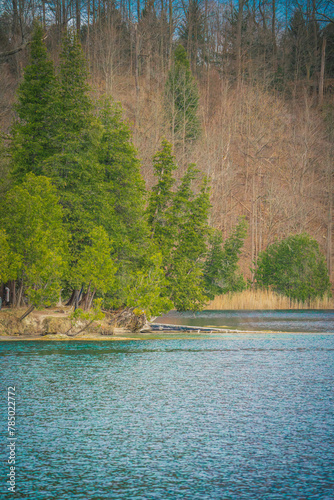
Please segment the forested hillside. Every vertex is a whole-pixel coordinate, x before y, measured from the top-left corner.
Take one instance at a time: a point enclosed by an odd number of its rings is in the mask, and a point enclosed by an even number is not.
[[[61,36],[70,26],[77,30],[88,66],[92,102],[105,94],[121,104],[132,129],[134,142],[141,162],[141,170],[148,189],[156,184],[154,158],[164,137],[171,143],[179,167],[175,171],[176,179],[182,179],[190,163],[195,163],[198,169],[210,179],[211,225],[219,229],[224,239],[231,235],[240,216],[244,216],[249,226],[241,262],[244,275],[250,279],[259,253],[272,243],[293,234],[307,232],[317,240],[324,255],[333,282],[333,241],[334,131],[334,5],[331,1],[300,3],[291,1],[227,2],[190,0],[186,2],[168,1],[127,2],[68,0],[46,1],[6,0],[1,3],[0,30],[0,116],[3,148],[10,142],[9,134],[17,116],[16,93],[27,66],[34,21],[38,19],[42,26],[44,41],[57,74],[62,71]],[[10,181],[5,176],[9,161],[6,153],[0,158],[1,194],[5,192]]]

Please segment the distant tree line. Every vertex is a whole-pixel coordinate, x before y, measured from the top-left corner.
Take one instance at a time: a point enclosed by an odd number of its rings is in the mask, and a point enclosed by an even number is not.
[[[305,84],[322,99],[324,88],[324,76],[328,79],[334,78],[333,52],[334,48],[333,1],[307,2],[273,0],[269,1],[247,2],[243,0],[228,2],[201,0],[189,0],[182,2],[175,0],[150,1],[58,0],[43,0],[36,2],[5,0],[0,18],[0,43],[3,55],[24,46],[30,40],[33,21],[39,19],[47,33],[48,47],[54,47],[59,44],[63,31],[73,26],[79,34],[94,75],[103,73],[107,92],[112,91],[115,75],[129,73],[136,76],[139,91],[139,77],[144,76],[149,86],[151,80],[161,80],[172,66],[174,46],[181,43],[186,50],[192,71],[203,79],[213,66],[221,75],[238,84],[242,81],[261,82],[270,88],[292,92],[291,82],[297,85]]]

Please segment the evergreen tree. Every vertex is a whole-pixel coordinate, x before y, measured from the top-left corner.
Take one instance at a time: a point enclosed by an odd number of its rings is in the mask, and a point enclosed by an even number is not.
[[[62,208],[55,188],[47,177],[28,174],[24,182],[14,187],[7,193],[5,198],[6,210],[2,212],[0,222],[7,235],[7,251],[9,251],[12,271],[14,267],[16,276],[11,275],[11,279],[17,279],[20,285],[20,298],[24,292],[35,306],[46,306],[58,301],[61,282],[67,267],[68,253],[67,244],[68,238],[62,222]]]
[[[238,270],[238,262],[247,232],[247,224],[244,218],[241,219],[223,245],[221,233],[216,230],[211,237],[210,246],[205,264],[205,276],[206,292],[211,300],[217,295],[230,292],[236,292],[244,290],[246,286],[245,280]]]
[[[5,144],[4,140],[0,137],[0,200],[4,196],[5,192],[9,189],[9,187],[12,181],[11,172],[11,161],[12,161],[11,157],[10,148]]]
[[[71,151],[79,151],[81,152],[90,150],[100,135],[100,129],[99,124],[94,115],[94,108],[92,100],[89,94],[91,89],[87,81],[88,75],[87,64],[82,49],[77,32],[73,29],[69,29],[62,37],[62,48],[60,56],[59,91],[57,102],[57,140],[62,147],[65,143]]]
[[[189,63],[184,46],[180,45],[175,49],[173,66],[169,72],[165,87],[165,106],[166,114],[171,130],[173,144],[182,142],[184,148],[186,142],[197,139],[200,133],[200,122],[197,114],[198,110],[199,96],[196,82],[191,72]]]
[[[122,111],[119,105],[111,103],[107,98],[103,100],[100,112],[100,117],[103,127],[103,133],[99,151],[99,161],[103,171],[104,198],[105,200],[102,212],[105,216],[103,221],[103,225],[113,239],[114,257],[117,261],[118,267],[113,293],[109,294],[110,304],[117,308],[128,303],[127,291],[129,283],[136,287],[136,280],[150,270],[152,266],[152,258],[156,250],[150,241],[145,206],[146,197],[145,184],[140,171],[140,163],[137,157],[137,152],[131,140],[131,132],[128,126],[122,119]]]
[[[297,235],[292,235],[285,239],[269,246],[265,251],[261,252],[258,258],[255,278],[258,285],[265,288],[271,288],[275,291],[293,299],[305,301],[314,299],[318,297],[322,298],[325,294],[330,295],[331,286],[324,256],[321,253],[317,241],[305,233]]]
[[[56,150],[54,154],[49,156],[42,164],[42,172],[52,179],[58,190],[65,213],[65,217],[68,228],[72,236],[72,252],[74,259],[85,243],[89,233],[93,227],[102,223],[104,202],[103,189],[103,169],[98,160],[99,146],[102,134],[102,126],[94,115],[94,107],[89,94],[90,89],[86,81],[87,75],[86,65],[81,47],[76,33],[71,30],[64,34],[62,42],[61,63],[59,77],[59,88],[54,98],[53,108],[54,112],[54,139]]]
[[[16,108],[18,119],[14,124],[12,131],[13,137],[11,151],[14,169],[14,176],[21,181],[27,172],[41,174],[41,162],[55,152],[53,104],[57,86],[52,62],[49,60],[43,38],[43,31],[40,25],[36,24],[34,29],[30,46],[30,52],[29,65],[25,68],[23,80],[18,88],[18,101]]]
[[[101,104],[100,117],[103,127],[103,132],[99,150],[99,162],[102,166],[103,172],[103,180],[108,198],[108,204],[112,206],[115,212],[114,216],[110,221],[110,226],[106,223],[107,231],[112,231],[114,244],[118,257],[129,258],[129,253],[134,253],[134,245],[137,250],[148,237],[148,230],[145,212],[145,200],[146,194],[144,180],[140,171],[140,163],[137,157],[137,152],[131,140],[132,135],[129,127],[122,119],[122,108],[117,104],[113,104],[107,99]]]
[[[112,247],[112,243],[107,233],[103,227],[99,226],[92,229],[88,235],[88,242],[81,254],[75,267],[74,276],[77,288],[83,287],[86,291],[86,305],[88,309],[91,305],[96,292],[105,294],[112,289],[115,283],[115,274],[117,267],[112,256],[113,251]]]
[[[172,145],[164,139],[161,144],[161,148],[154,156],[153,161],[154,171],[157,178],[157,184],[152,189],[150,194],[149,203],[147,211],[148,215],[148,220],[151,230],[151,235],[157,243],[164,256],[168,255],[173,245],[173,228],[171,222],[171,205],[174,195],[172,189],[174,185],[175,181],[173,177],[173,171],[177,169],[175,158],[172,153]]]
[[[148,208],[149,222],[153,239],[161,250],[163,258],[162,262],[168,284],[166,288],[167,295],[178,310],[193,309],[198,309],[202,307],[207,299],[204,293],[203,270],[203,259],[206,253],[207,238],[209,233],[208,218],[210,203],[206,179],[202,184],[200,191],[197,195],[193,192],[192,184],[198,177],[198,172],[192,164],[186,172],[177,190],[173,191],[174,180],[172,174],[176,167],[171,146],[167,141],[163,141],[161,149],[154,157],[155,172],[158,178],[158,182],[152,190]]]
[[[197,177],[199,172],[195,169],[194,165],[190,165],[183,178],[180,186],[175,195],[172,206],[172,225],[175,237],[167,268],[167,277],[170,283],[170,297],[177,310],[197,310],[202,308],[208,299],[204,289],[203,268],[205,256],[207,252],[207,241],[210,231],[208,220],[210,207],[209,192],[206,178],[202,183],[200,193],[196,196],[192,190],[192,183]]]
[[[21,260],[20,256],[15,253],[11,248],[9,240],[5,230],[0,228],[0,246],[1,250],[0,255],[0,283],[5,283],[10,280],[16,280],[17,278],[18,272],[21,266]]]
[[[126,287],[126,304],[131,307],[136,307],[144,310],[148,318],[159,315],[172,309],[174,305],[168,297],[168,282],[166,279],[163,265],[163,261],[161,253],[157,252],[151,254],[147,263],[135,272],[128,281]]]
[[[206,293],[212,301],[216,295],[221,295],[223,291],[221,280],[221,276],[224,259],[223,241],[222,236],[220,231],[215,230],[209,239],[209,247],[208,252],[205,263],[204,272],[204,276]]]

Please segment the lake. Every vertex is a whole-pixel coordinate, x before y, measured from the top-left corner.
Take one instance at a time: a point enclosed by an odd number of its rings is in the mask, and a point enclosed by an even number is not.
[[[334,333],[334,310],[257,310],[249,311],[239,310],[227,311],[228,310],[217,311],[205,310],[200,312],[184,312],[180,313],[172,311],[165,315],[156,319],[156,323],[197,326],[225,327],[238,330],[251,331],[268,331],[301,332],[313,332]]]
[[[330,499],[334,498],[333,479],[333,418],[334,336],[326,334],[223,334],[219,338],[106,342],[4,342],[0,344],[0,369],[2,384],[1,423],[7,422],[6,388],[15,384],[17,421],[16,462],[16,493],[5,493],[8,449],[1,447],[2,484],[0,497],[38,500],[51,499],[125,499],[165,500],[246,499]],[[2,443],[7,441],[6,427],[1,425]]]

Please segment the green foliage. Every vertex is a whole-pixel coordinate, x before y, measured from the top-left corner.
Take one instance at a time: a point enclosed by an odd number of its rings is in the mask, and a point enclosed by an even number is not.
[[[54,96],[57,91],[56,79],[54,74],[53,63],[49,60],[43,38],[43,31],[40,25],[36,23],[30,46],[30,64],[25,68],[23,80],[18,88],[18,101],[16,108],[18,119],[14,124],[12,132],[13,138],[11,150],[14,168],[14,174],[17,179],[22,179],[27,172],[41,174],[40,163],[55,151],[54,134],[54,122],[55,118],[53,106]]]
[[[88,236],[89,240],[83,250],[78,260],[74,274],[76,283],[78,288],[82,285],[86,287],[91,286],[93,290],[104,294],[113,287],[115,280],[115,273],[117,268],[112,257],[112,244],[105,230],[101,227],[97,227],[92,229]]]
[[[193,165],[190,165],[181,182],[179,189],[176,191],[172,206],[172,224],[174,235],[174,241],[167,266],[167,276],[170,282],[170,296],[177,310],[197,310],[202,308],[207,301],[207,297],[204,292],[203,269],[204,260],[207,250],[207,242],[210,231],[208,220],[210,207],[209,192],[206,178],[202,183],[200,191],[196,196],[192,190],[192,182],[198,177],[198,172]]]
[[[154,172],[157,179],[157,184],[152,189],[149,199],[149,203],[147,211],[148,215],[148,222],[150,226],[152,234],[159,247],[164,255],[168,254],[173,243],[173,228],[171,222],[171,203],[174,197],[173,188],[175,181],[173,177],[173,171],[177,169],[175,158],[172,153],[172,145],[164,139],[161,144],[161,148],[155,155],[153,159]]]
[[[103,168],[98,159],[99,147],[102,135],[102,126],[93,113],[94,109],[89,93],[89,87],[86,80],[87,72],[83,53],[76,33],[70,30],[63,35],[58,89],[54,97],[54,140],[56,147],[56,151],[42,162],[41,168],[43,173],[52,179],[58,190],[63,208],[67,228],[71,235],[71,249],[74,256],[81,251],[92,228],[97,225],[103,225],[105,201],[105,194],[103,188]]]
[[[75,336],[82,332],[86,329],[95,321],[100,321],[105,318],[105,314],[101,311],[102,305],[102,298],[97,298],[94,302],[93,308],[88,311],[85,311],[80,308],[75,309],[69,316],[71,323],[71,327],[66,333],[70,336]],[[82,328],[78,332],[72,333],[71,331],[78,323],[83,321],[86,322]]]
[[[170,296],[175,308],[179,311],[185,311],[190,310],[197,311],[202,309],[208,300],[208,296],[205,294],[204,287],[202,266],[200,262],[195,262],[183,255],[184,258],[176,259],[168,275]]]
[[[76,33],[72,30],[64,34],[62,42],[61,64],[58,78],[55,78],[52,64],[48,58],[41,27],[37,25],[34,31],[31,47],[30,65],[26,69],[18,92],[19,98],[17,109],[19,120],[13,128],[12,155],[15,179],[21,182],[26,172],[49,176],[57,187],[64,210],[63,214],[69,231],[72,237],[71,242],[73,253],[80,250],[90,229],[101,222],[105,198],[101,195],[102,167],[98,161],[98,149],[103,128],[94,115],[93,104],[89,96],[89,87],[86,81],[87,73],[84,56]]]
[[[224,263],[224,258],[223,243],[222,236],[220,231],[216,230],[210,237],[209,242],[209,247],[204,269],[204,275],[206,294],[212,301],[216,295],[221,295],[223,292],[221,276]]]
[[[200,122],[197,114],[198,110],[199,96],[196,81],[192,75],[187,57],[186,52],[182,45],[179,45],[174,52],[174,63],[168,75],[165,86],[165,106],[166,116],[169,123],[172,136],[174,142],[182,141],[183,143],[197,139],[200,133]]]
[[[128,125],[122,119],[122,111],[120,106],[105,98],[101,103],[99,115],[103,126],[103,133],[99,153],[99,162],[103,169],[104,174],[103,183],[105,191],[104,204],[101,214],[105,215],[102,223],[113,239],[114,257],[117,261],[116,281],[112,293],[108,293],[110,306],[117,308],[129,303],[127,291],[135,276],[140,276],[149,272],[151,267],[150,258],[152,252],[149,237],[149,232],[145,210],[145,184],[140,171],[140,163],[137,158],[137,152],[131,141],[132,135]]]
[[[58,298],[62,279],[66,270],[68,257],[67,244],[68,238],[62,222],[62,211],[56,191],[50,180],[42,176],[37,177],[29,173],[26,180],[21,184],[11,189],[5,197],[6,210],[1,213],[1,224],[7,234],[7,239],[12,267],[16,268],[16,277],[25,285],[27,294],[33,304],[37,307],[54,303]]]
[[[64,219],[67,229],[71,235],[71,247],[73,256],[80,251],[85,244],[88,234],[93,227],[101,222],[103,211],[103,206],[104,194],[102,190],[101,176],[101,169],[98,163],[95,155],[91,152],[87,154],[67,151],[50,157],[43,165],[43,169],[46,175],[51,178],[58,191],[64,211]]]
[[[224,293],[241,291],[246,288],[245,280],[238,270],[238,263],[247,232],[247,224],[244,218],[241,218],[231,235],[225,241],[223,246],[221,232],[215,231],[211,237],[210,243],[210,247],[205,264],[205,276],[206,292],[210,299],[213,299],[215,295],[220,295]]]
[[[6,232],[2,229],[0,229],[0,250],[1,248],[0,257],[0,282],[6,283],[7,281],[12,280],[17,278],[18,272],[21,266],[21,261],[20,257],[11,250],[10,245]]]
[[[103,126],[103,132],[99,152],[99,162],[102,167],[104,187],[107,195],[105,201],[108,207],[113,207],[114,216],[104,222],[105,227],[112,235],[116,254],[119,260],[133,259],[136,254],[142,253],[143,242],[148,239],[148,230],[145,215],[145,184],[140,171],[140,163],[137,157],[137,152],[131,141],[132,135],[128,125],[122,119],[122,110],[120,105],[112,103],[109,99],[103,99],[99,115]]]
[[[171,146],[167,141],[163,141],[160,151],[155,155],[154,160],[155,171],[158,181],[152,190],[148,208],[149,221],[154,241],[162,253],[164,270],[168,283],[166,290],[168,297],[178,310],[202,308],[207,299],[204,293],[203,270],[203,259],[206,253],[209,231],[208,218],[210,206],[207,180],[203,180],[199,193],[195,194],[192,188],[193,182],[198,179],[198,173],[193,164],[189,166],[176,191],[172,191],[174,180],[171,173],[177,168],[172,153]]]
[[[275,291],[293,299],[304,301],[311,300],[329,294],[331,287],[327,269],[324,257],[321,253],[317,241],[311,238],[307,233],[296,235],[292,235],[282,241],[272,244],[264,251],[260,253],[255,274],[257,285],[266,288],[271,288]]]
[[[175,66],[183,68],[187,70],[190,70],[190,65],[186,50],[185,50],[184,46],[180,44],[175,48],[174,53],[174,62]]]
[[[0,198],[1,200],[5,193],[9,188],[11,183],[10,172],[10,167],[11,159],[10,148],[6,145],[4,140],[0,136]]]
[[[94,299],[94,306],[92,310],[86,311],[80,308],[75,309],[69,316],[70,321],[74,327],[78,320],[88,321],[90,325],[94,321],[100,321],[104,319],[105,315],[101,310],[102,306],[102,298]]]
[[[173,308],[173,303],[166,297],[167,283],[162,265],[162,256],[159,252],[151,255],[148,265],[134,273],[132,277],[129,280],[126,288],[127,304],[130,308],[136,306],[144,310],[148,318],[159,315]]]
[[[87,82],[88,73],[85,59],[76,30],[71,29],[63,34],[62,41],[62,47],[60,58],[59,91],[56,97],[57,117],[57,135],[56,139],[59,145],[67,144],[71,152],[78,151],[89,151],[94,141],[94,136],[99,133],[99,129],[98,122],[94,116],[94,109],[92,101],[89,95],[90,88]]]
[[[114,307],[127,305],[140,307],[150,315],[165,311],[172,306],[171,299],[178,309],[202,307],[206,299],[203,290],[203,263],[209,231],[208,226],[209,197],[206,180],[196,195],[191,184],[198,179],[198,173],[193,166],[189,167],[177,191],[173,192],[174,179],[171,172],[176,168],[170,145],[165,141],[154,159],[158,183],[153,189],[147,212],[145,212],[146,192],[136,151],[131,141],[131,133],[127,124],[123,122],[121,108],[107,99],[102,100],[96,117],[90,96],[85,61],[76,32],[69,31],[63,35],[59,76],[55,77],[52,64],[47,57],[40,26],[35,29],[31,53],[31,61],[20,88],[18,109],[19,121],[14,128],[12,157],[17,181],[23,183],[9,192],[7,201],[13,208],[3,220],[8,239],[1,237],[9,244],[8,255],[17,255],[20,268],[16,274],[19,281],[25,284],[26,294],[35,305],[51,303],[56,297],[68,260],[71,273],[67,272],[67,283],[103,294]],[[199,132],[197,115],[198,93],[184,49],[180,46],[175,52],[174,72],[179,80],[178,125],[183,140],[196,138]],[[41,177],[30,176],[25,180],[25,172],[34,172]],[[14,242],[13,227],[18,235]],[[67,254],[68,242],[70,246],[69,258]]]

